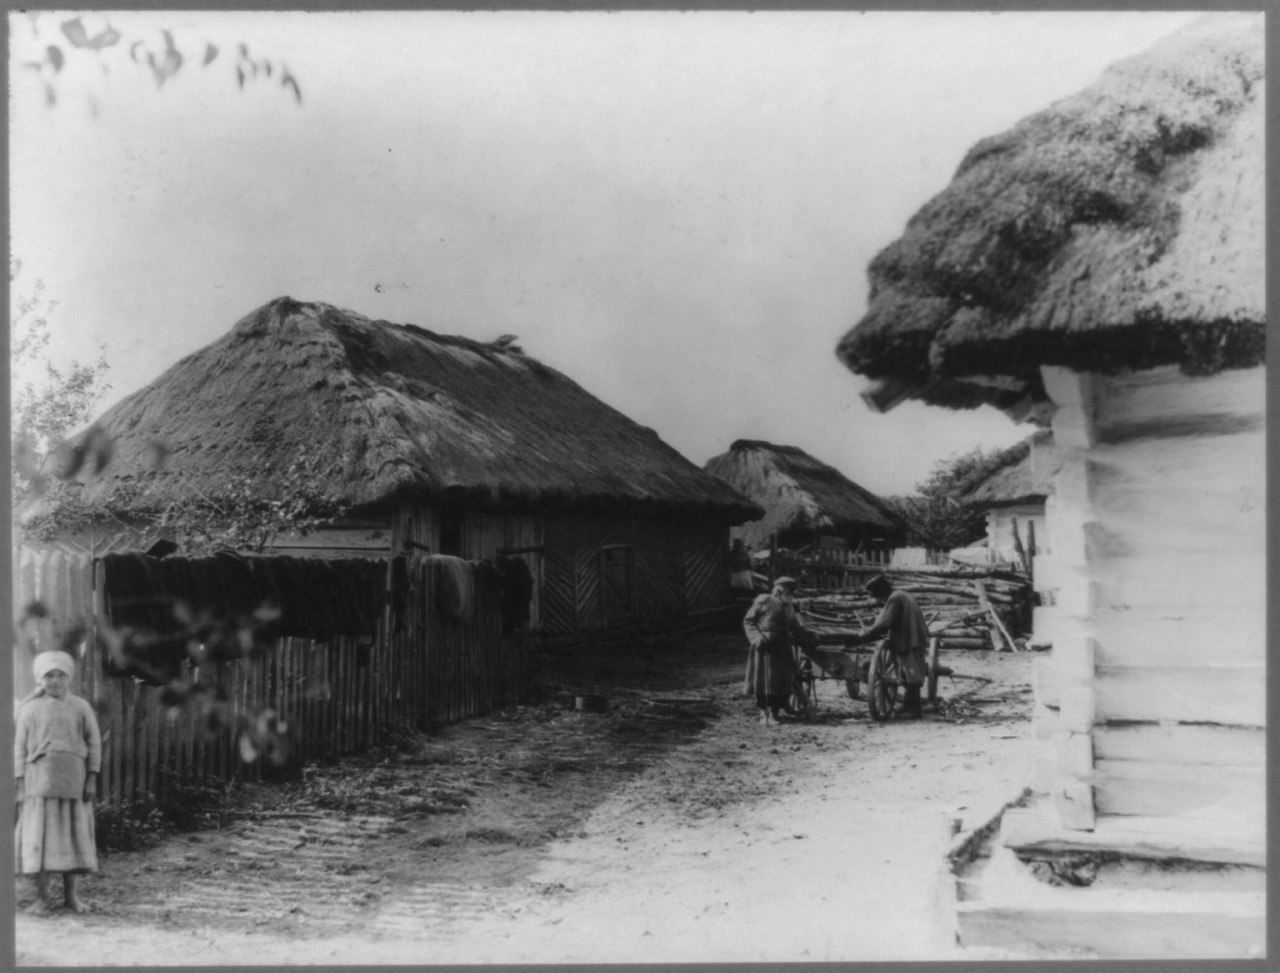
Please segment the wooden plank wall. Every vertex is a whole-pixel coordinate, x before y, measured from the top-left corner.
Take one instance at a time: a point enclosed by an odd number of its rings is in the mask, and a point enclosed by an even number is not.
[[[582,638],[610,634],[617,630],[654,631],[672,627],[693,613],[722,607],[730,602],[727,558],[729,529],[724,525],[636,515],[621,511],[614,513],[546,515],[544,521],[543,631],[549,636]],[[635,616],[626,623],[605,618],[601,589],[600,550],[607,545],[626,545],[633,550]]]
[[[281,769],[288,773],[309,760],[361,751],[376,741],[380,729],[400,724],[426,725],[466,719],[526,697],[532,681],[532,660],[527,627],[505,636],[501,633],[500,593],[477,588],[473,617],[457,620],[436,596],[441,582],[425,557],[414,557],[409,568],[410,587],[404,612],[393,616],[389,602],[373,639],[342,637],[323,643],[297,638],[282,638],[267,656],[203,666],[190,671],[194,683],[212,689],[225,718],[237,726],[268,710],[287,723],[291,747]],[[133,679],[108,677],[87,638],[77,649],[81,665],[72,690],[95,703],[104,737],[101,793],[104,799],[125,800],[166,796],[174,787],[262,775],[260,764],[242,764],[232,733],[206,731],[204,714],[198,707],[168,708],[160,704],[160,690]],[[47,553],[19,561],[17,602],[40,597],[57,620],[96,617],[91,561],[86,557]],[[15,659],[31,687],[29,652]]]
[[[462,557],[471,560],[492,558],[501,551],[520,551],[534,579],[534,599],[531,607],[530,628],[537,631],[544,610],[541,595],[545,587],[546,568],[541,550],[543,539],[540,518],[534,512],[463,510],[459,515],[462,520]],[[425,504],[405,505],[398,509],[392,521],[390,540],[392,552],[406,550],[409,541],[439,554],[439,519],[436,510]]]
[[[683,551],[684,567],[684,607],[686,612],[694,613],[722,608],[732,601],[729,579],[727,532],[722,525],[690,525],[685,534],[687,541]]]

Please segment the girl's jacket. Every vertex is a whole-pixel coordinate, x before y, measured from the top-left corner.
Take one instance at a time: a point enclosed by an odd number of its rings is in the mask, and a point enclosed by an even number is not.
[[[82,697],[69,694],[60,699],[44,694],[25,701],[18,713],[15,734],[14,763],[16,777],[24,777],[24,795],[31,797],[82,799],[87,772],[100,771],[102,752],[100,730],[91,704]]]

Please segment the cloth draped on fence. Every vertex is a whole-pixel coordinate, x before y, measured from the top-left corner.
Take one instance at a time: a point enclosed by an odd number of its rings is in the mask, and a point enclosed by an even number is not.
[[[189,641],[211,626],[230,622],[247,623],[261,607],[273,606],[280,611],[276,619],[255,618],[251,623],[263,638],[299,637],[322,641],[338,636],[374,636],[386,586],[386,562],[370,559],[321,560],[280,556],[251,556],[226,553],[194,558],[172,556],[160,559],[137,553],[108,554],[100,559],[107,624],[117,631],[127,628],[146,635],[135,639],[130,651],[143,664],[133,673],[154,682],[177,677]]]
[[[437,596],[448,606],[454,618],[464,621],[470,620],[474,611],[475,595],[475,588],[472,564],[462,558],[446,555],[430,555],[426,560],[436,572]]]
[[[117,631],[133,629],[129,656],[139,664],[131,667],[108,654],[106,666],[113,675],[129,674],[159,684],[178,677],[190,641],[205,643],[203,636],[219,625],[250,625],[260,638],[300,637],[322,642],[338,636],[374,636],[384,604],[390,607],[392,631],[398,630],[416,584],[409,557],[401,555],[389,559],[313,559],[284,556],[256,556],[223,552],[207,557],[153,557],[139,553],[110,553],[99,559],[107,625]],[[426,558],[434,574],[435,596],[448,606],[455,620],[465,621],[474,614],[477,584],[499,595],[503,634],[510,634],[530,619],[534,582],[529,566],[520,557],[504,556],[473,562],[438,555]],[[279,609],[277,618],[253,617],[264,606]]]

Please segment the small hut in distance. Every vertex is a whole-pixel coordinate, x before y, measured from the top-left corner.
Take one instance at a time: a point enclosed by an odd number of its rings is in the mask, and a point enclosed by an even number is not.
[[[703,468],[764,508],[764,517],[731,528],[732,539],[742,539],[749,548],[767,548],[776,535],[778,546],[795,550],[809,546],[827,549],[885,553],[901,543],[904,527],[883,500],[797,447],[744,439],[733,442],[728,451],[709,460]]]
[[[960,487],[955,498],[962,503],[984,509],[987,517],[986,546],[991,558],[1008,561],[1019,560],[1030,553],[1031,542],[1043,553],[1047,539],[1045,515],[1046,500],[1053,492],[1053,480],[1062,466],[1062,458],[1055,448],[1052,431],[1044,430],[1026,438],[997,454],[991,461],[972,473]]]

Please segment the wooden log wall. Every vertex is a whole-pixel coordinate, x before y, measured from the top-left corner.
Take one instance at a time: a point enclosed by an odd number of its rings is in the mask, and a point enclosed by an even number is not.
[[[1059,408],[1053,420],[1056,443],[1067,456],[1046,509],[1049,554],[1036,558],[1035,583],[1053,603],[1035,614],[1036,639],[1053,643],[1051,656],[1037,661],[1034,677],[1041,754],[1035,788],[1054,795],[1063,827],[1093,828],[1099,815],[1214,819],[1221,833],[1257,839],[1265,809],[1261,742],[1265,726],[1266,508],[1264,368],[1194,378],[1164,368],[1107,378],[1045,368],[1046,387]]]
[[[368,749],[384,728],[407,724],[419,726],[462,720],[526,698],[534,675],[528,627],[503,635],[499,593],[477,585],[473,616],[457,620],[435,596],[440,580],[425,557],[414,557],[409,568],[410,589],[404,612],[393,616],[389,602],[373,638],[338,637],[325,642],[283,637],[267,656],[206,665],[189,671],[192,682],[215,691],[223,718],[235,726],[268,710],[287,724],[290,749],[280,771],[298,770],[305,761]],[[76,650],[81,664],[72,689],[96,706],[105,743],[100,794],[108,800],[163,799],[178,787],[262,776],[263,763],[244,764],[233,732],[208,732],[205,711],[195,705],[169,709],[160,702],[160,689],[131,678],[110,677],[88,638]],[[93,619],[104,624],[100,595],[93,587],[92,562],[86,557],[53,553],[18,559],[16,603],[40,597],[56,620]],[[34,687],[30,674],[31,651],[50,647],[48,633],[42,633],[39,644],[21,649],[15,668],[28,682],[15,681],[15,694]]]

